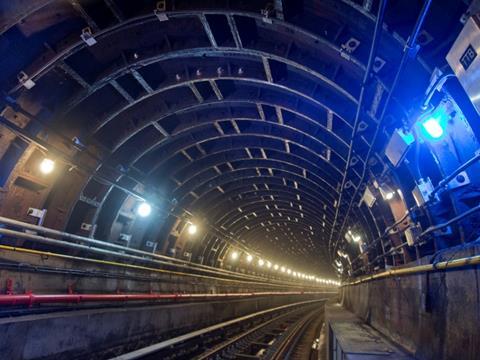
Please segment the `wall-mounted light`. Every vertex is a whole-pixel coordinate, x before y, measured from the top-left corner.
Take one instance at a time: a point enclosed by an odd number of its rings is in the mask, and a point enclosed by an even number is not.
[[[438,107],[434,113],[423,118],[419,120],[419,124],[420,132],[421,136],[426,140],[431,141],[437,141],[442,139],[445,135],[448,117],[448,114],[445,113],[445,109],[442,107]]]
[[[248,254],[246,258],[246,261],[249,263],[251,263],[253,259],[253,256],[249,254]]]
[[[390,200],[393,199],[395,193],[392,191],[390,192],[389,192],[385,194],[385,198],[386,200]]]
[[[435,118],[429,118],[423,122],[422,121],[422,125],[424,129],[429,136],[434,139],[438,139],[442,137],[444,132],[444,130],[437,119]]]
[[[283,273],[286,272],[286,269],[283,265],[280,269],[282,273],[283,271]]]
[[[190,224],[188,227],[188,232],[190,235],[194,235],[197,231],[198,229],[196,225],[194,224]]]
[[[55,166],[55,162],[52,160],[48,158],[44,158],[41,162],[39,166],[40,170],[43,174],[49,174],[54,170]]]
[[[237,260],[239,256],[239,253],[237,251],[233,251],[230,256],[231,260]]]
[[[140,204],[137,209],[137,214],[142,217],[146,217],[150,215],[152,210],[151,205],[146,202],[144,202]]]
[[[383,199],[388,201],[393,199],[395,195],[395,190],[394,190],[388,185],[384,184],[379,187],[379,189]]]
[[[259,259],[258,262],[258,266],[263,267],[264,263],[265,263],[263,259]]]
[[[267,268],[271,269],[270,268],[272,267],[272,263],[269,261],[267,261]]]
[[[276,271],[279,269],[279,265],[277,264],[275,264],[273,268],[274,268],[275,272]]]

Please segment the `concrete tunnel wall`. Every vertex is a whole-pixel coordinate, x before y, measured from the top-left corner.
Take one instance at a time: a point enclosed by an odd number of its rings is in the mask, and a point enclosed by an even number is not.
[[[480,358],[480,271],[477,266],[467,268],[383,279],[344,287],[341,291],[341,303],[348,309],[413,353],[417,359],[433,360],[442,359],[461,360],[474,360]],[[477,250],[449,251],[445,258],[469,256],[480,252],[478,247]],[[418,264],[429,263],[428,258]]]
[[[0,358],[5,359],[90,359],[108,358],[117,355],[173,337],[183,333],[227,320],[270,308],[301,301],[324,298],[326,296],[305,294],[276,297],[262,297],[227,301],[216,301],[185,304],[156,305],[151,306],[87,310],[68,312],[0,319]]]

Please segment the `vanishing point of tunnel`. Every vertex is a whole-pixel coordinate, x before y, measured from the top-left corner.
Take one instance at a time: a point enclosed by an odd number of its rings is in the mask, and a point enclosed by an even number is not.
[[[290,360],[478,360],[480,351],[480,0],[0,0],[0,360],[266,359]]]

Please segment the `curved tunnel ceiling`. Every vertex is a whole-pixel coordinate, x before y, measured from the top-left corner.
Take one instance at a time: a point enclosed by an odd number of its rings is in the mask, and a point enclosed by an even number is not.
[[[371,78],[365,84],[364,101],[358,125],[355,119],[375,24],[377,1],[284,1],[281,9],[267,1],[245,1],[214,2],[166,1],[166,11],[155,14],[156,1],[102,1],[68,2],[37,0],[25,5],[18,0],[4,6],[6,16],[0,25],[3,33],[0,45],[5,56],[1,61],[1,86],[6,95],[3,118],[23,129],[23,135],[38,139],[63,151],[67,160],[85,170],[83,195],[93,189],[98,176],[134,191],[139,191],[159,206],[180,215],[185,210],[232,238],[262,253],[328,270],[331,255],[347,223],[359,223],[368,228],[367,214],[351,208],[360,200],[369,166],[382,161],[377,154],[386,141],[376,130],[409,34],[424,1],[391,1],[385,17],[386,25],[379,44]],[[453,27],[448,8],[461,13],[458,2],[432,4],[431,11],[445,20],[442,27],[427,21],[424,31],[429,37],[419,54],[428,56],[429,64],[419,58],[411,61],[398,89],[388,106],[386,124],[401,121],[402,111],[424,92],[432,66],[444,63],[442,56],[446,35]],[[111,190],[97,197],[99,204],[92,221],[101,221],[101,209]],[[85,27],[91,28],[95,44],[89,46],[79,37]],[[36,84],[29,90],[16,80],[21,71]],[[78,205],[70,205],[69,216],[77,216]]]

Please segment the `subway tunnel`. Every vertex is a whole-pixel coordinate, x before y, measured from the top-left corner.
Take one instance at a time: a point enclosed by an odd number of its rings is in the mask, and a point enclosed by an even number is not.
[[[480,174],[480,1],[474,0],[33,0],[1,0],[0,13],[0,359],[474,359],[480,359]]]

